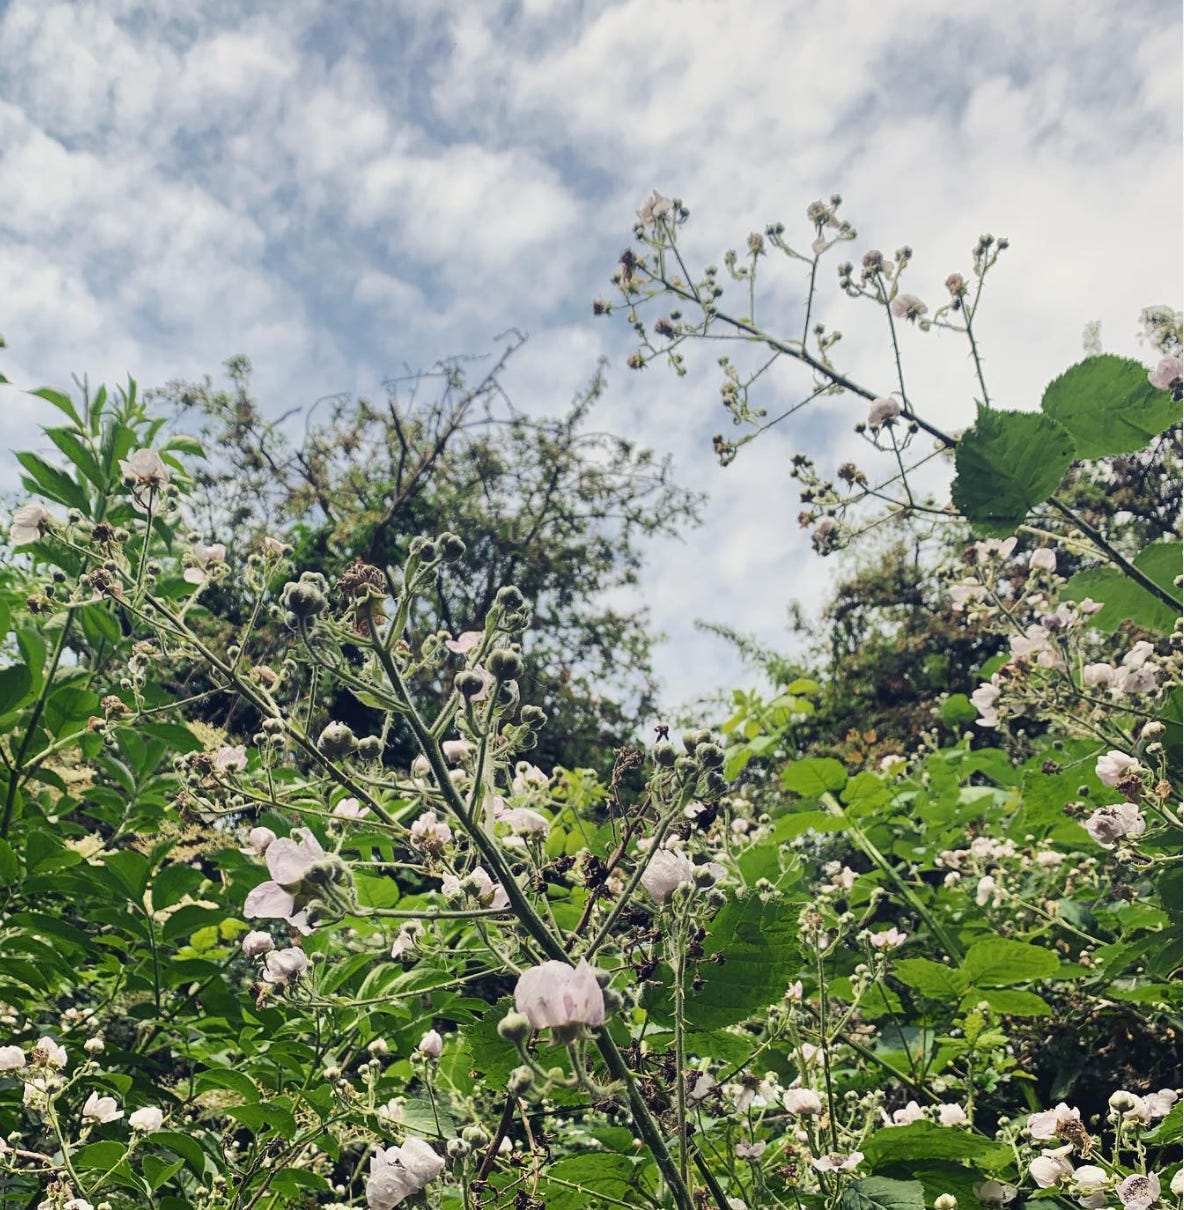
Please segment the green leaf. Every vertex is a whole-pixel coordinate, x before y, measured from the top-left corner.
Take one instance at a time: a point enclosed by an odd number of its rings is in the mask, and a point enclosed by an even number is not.
[[[6,713],[22,704],[32,694],[33,678],[29,668],[24,664],[15,664],[0,670],[0,713]]]
[[[984,1000],[998,1012],[1007,1015],[1029,1017],[1043,1017],[1052,1015],[1052,1008],[1044,998],[1032,992],[1011,988],[1005,989],[972,987],[964,997],[961,1008],[964,1012]]]
[[[634,1178],[635,1164],[626,1156],[599,1152],[589,1155],[569,1156],[547,1166],[544,1177],[547,1210],[586,1210],[589,1206],[597,1204],[598,1197],[613,1198],[635,1204],[640,1200]]]
[[[1076,453],[1072,437],[1059,422],[1038,413],[994,410],[980,407],[975,426],[967,431],[955,449],[956,478],[952,488],[952,499],[959,510],[979,533],[1003,537],[1012,533],[1033,507],[1047,499],[1057,489]]]
[[[70,461],[93,485],[101,490],[105,488],[106,482],[101,468],[93,453],[87,447],[74,429],[67,427],[58,427],[44,429],[46,435]]]
[[[879,1177],[869,1177],[852,1183],[845,1188],[839,1200],[840,1210],[925,1210],[924,1187],[919,1181],[902,1181]]]
[[[78,426],[82,427],[82,421],[71,400],[67,394],[48,387],[43,387],[27,392],[31,395],[45,400],[63,412]]]
[[[950,1127],[943,1127],[929,1121],[919,1120],[903,1126],[895,1126],[876,1131],[862,1146],[866,1156],[874,1166],[887,1161],[925,1159],[978,1159],[1004,1149],[987,1138]]]
[[[1114,632],[1124,620],[1129,620],[1149,630],[1165,634],[1170,633],[1178,616],[1175,611],[1117,568],[1101,567],[1081,571],[1072,576],[1062,590],[1061,599],[1078,601],[1090,596],[1105,606],[1089,621],[1092,626],[1104,632]],[[1172,581],[1181,573],[1182,542],[1158,542],[1147,547],[1133,560],[1134,565],[1154,582],[1173,596],[1178,593]]]
[[[1079,458],[1099,458],[1141,450],[1164,430],[1180,420],[1180,405],[1174,401],[1170,392],[1157,389],[1150,384],[1146,367],[1136,360],[1106,354],[1089,358],[1072,367],[1051,383],[1045,391],[1041,406],[1044,414],[1060,422],[1073,437]]]
[[[914,989],[926,998],[944,1002],[957,1002],[967,988],[967,979],[964,973],[925,958],[908,958],[895,961],[891,967],[891,973],[903,984]]]
[[[977,942],[968,950],[961,969],[970,984],[979,987],[995,987],[1049,977],[1057,973],[1061,962],[1051,950],[1023,942],[1001,938],[992,938]]]
[[[823,793],[841,790],[847,782],[847,771],[840,761],[831,758],[811,758],[791,763],[782,773],[782,782],[786,788],[804,796],[817,797]]]
[[[978,716],[977,709],[971,704],[967,694],[957,693],[949,696],[942,705],[940,711],[942,720],[951,728],[957,730],[962,730],[974,722]]]
[[[115,1140],[103,1140],[81,1147],[74,1151],[71,1158],[74,1166],[82,1170],[107,1170],[118,1164],[126,1153],[127,1148],[124,1144]]]
[[[89,501],[85,491],[63,471],[47,462],[38,455],[27,450],[16,454],[17,460],[28,473],[21,478],[29,489],[68,507],[78,508],[84,513],[89,513]]]

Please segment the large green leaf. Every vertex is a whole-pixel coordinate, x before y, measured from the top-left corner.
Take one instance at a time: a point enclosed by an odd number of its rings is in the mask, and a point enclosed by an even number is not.
[[[21,704],[31,693],[33,685],[33,678],[29,668],[24,664],[14,664],[0,670],[0,714],[9,711]]]
[[[1058,957],[1049,949],[1019,941],[1002,938],[992,938],[974,943],[967,953],[961,968],[971,985],[982,987],[999,987],[1055,975],[1061,965]]]
[[[786,788],[805,796],[815,797],[826,792],[841,790],[847,781],[847,773],[845,767],[838,761],[832,758],[811,758],[791,763],[782,773],[782,781]]]
[[[1080,571],[1070,578],[1061,593],[1062,599],[1079,601],[1089,596],[1105,606],[1091,620],[1091,625],[1105,632],[1113,632],[1126,619],[1147,629],[1162,633],[1170,633],[1178,615],[1175,611],[1120,570],[1108,566]],[[1182,551],[1181,541],[1155,543],[1145,548],[1132,562],[1155,583],[1173,595],[1178,594],[1172,581],[1180,574]]]
[[[1034,506],[1046,500],[1056,490],[1077,452],[1069,431],[1051,417],[1037,413],[995,410],[980,407],[976,424],[962,437],[955,450],[956,477],[952,489],[953,503],[978,532],[999,537],[1011,534]]]
[[[893,962],[891,973],[902,983],[914,989],[926,998],[949,1003],[957,1002],[966,990],[967,980],[964,973],[925,958],[906,958]]]
[[[594,1154],[569,1156],[547,1166],[544,1171],[544,1187],[548,1210],[583,1210],[598,1203],[601,1197],[636,1203],[641,1199],[635,1177],[636,1167],[634,1161],[623,1155],[598,1152]]]
[[[1168,391],[1159,390],[1150,384],[1146,368],[1138,361],[1107,354],[1089,358],[1069,369],[1049,385],[1042,400],[1042,412],[1061,423],[1071,433],[1080,458],[1098,458],[1141,450],[1157,435],[1181,419],[1181,410]]]
[[[988,1138],[951,1127],[943,1127],[929,1121],[920,1120],[908,1124],[879,1130],[869,1138],[862,1147],[871,1164],[878,1166],[881,1161],[927,1159],[977,1159],[1001,1152],[1005,1158],[1008,1152]]]
[[[32,452],[24,451],[16,453],[17,460],[27,473],[21,478],[30,491],[38,492],[48,498],[69,507],[77,508],[84,513],[89,513],[89,502],[86,492],[67,474]]]
[[[840,1210],[925,1210],[924,1186],[918,1181],[901,1181],[878,1177],[870,1177],[852,1183],[844,1189],[839,1202]]]

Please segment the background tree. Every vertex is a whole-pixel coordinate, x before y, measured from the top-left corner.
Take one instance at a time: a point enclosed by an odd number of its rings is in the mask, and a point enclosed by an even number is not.
[[[657,709],[651,632],[646,610],[615,607],[610,595],[635,583],[645,539],[697,523],[700,498],[673,484],[669,460],[588,423],[605,386],[601,370],[557,417],[535,418],[516,407],[502,387],[502,371],[524,340],[515,334],[489,366],[457,358],[390,381],[382,402],[338,396],[269,420],[251,392],[249,361],[239,356],[226,363],[228,383],[174,381],[155,396],[189,426],[196,424],[208,452],[193,505],[198,529],[234,553],[252,548],[264,532],[292,543],[297,569],[316,567],[333,578],[357,558],[382,568],[402,564],[414,536],[450,530],[462,536],[468,548],[458,570],[438,584],[430,616],[418,616],[415,624],[458,633],[480,624],[501,584],[514,583],[533,604],[534,622],[525,639],[523,695],[542,706],[551,718],[536,756],[539,763],[590,764],[632,735]],[[246,606],[230,580],[206,597],[207,607],[235,623]],[[350,698],[325,703],[334,717],[349,721],[365,710]]]

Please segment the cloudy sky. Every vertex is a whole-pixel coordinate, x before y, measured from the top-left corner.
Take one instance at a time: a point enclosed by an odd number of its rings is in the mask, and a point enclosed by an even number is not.
[[[1106,349],[1152,359],[1135,337],[1140,308],[1181,299],[1181,23],[1175,0],[962,0],[614,0],[399,0],[10,0],[0,10],[0,330],[9,341],[0,368],[21,386],[136,378],[144,385],[210,372],[239,351],[253,359],[261,401],[275,413],[335,391],[376,392],[389,374],[454,353],[482,353],[511,324],[531,333],[508,378],[516,402],[539,412],[561,407],[606,354],[613,364],[600,422],[675,455],[680,481],[711,493],[708,524],[682,541],[657,544],[642,589],[658,623],[671,637],[659,661],[673,699],[749,678],[717,641],[692,630],[695,617],[724,621],[783,644],[786,600],[817,603],[835,567],[810,555],[786,467],[790,451],[806,447],[824,466],[851,447],[856,402],[837,400],[752,447],[727,471],[714,464],[708,437],[721,423],[713,349],[693,349],[685,380],[656,367],[632,374],[623,323],[591,319],[642,198],[655,186],[692,206],[688,253],[701,266],[777,219],[808,243],[803,211],[812,199],[839,191],[860,237],[848,252],[912,245],[911,290],[932,301],[983,230],[1008,235],[1012,245],[980,324],[993,396],[1005,406],[1035,407],[1044,383],[1080,355],[1083,325],[1100,319]],[[904,352],[917,406],[949,428],[967,423],[974,405],[965,351],[943,336],[907,331]],[[894,385],[881,332],[863,308],[838,296],[825,263],[823,318],[844,330],[843,363],[877,391]],[[0,447],[35,443],[38,408],[14,390],[0,390]],[[790,272],[772,286],[770,326],[801,324],[801,290]],[[805,382],[788,374],[767,384],[769,409],[794,402]]]

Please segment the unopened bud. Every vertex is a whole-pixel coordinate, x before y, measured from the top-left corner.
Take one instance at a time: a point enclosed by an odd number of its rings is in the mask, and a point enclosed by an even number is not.
[[[515,1044],[526,1041],[530,1036],[532,1029],[529,1018],[524,1014],[516,1012],[510,1012],[498,1023],[497,1030],[500,1037],[507,1041]]]
[[[348,725],[338,722],[332,722],[323,729],[317,741],[319,751],[329,760],[337,760],[349,755],[355,751],[358,746],[357,738]]]

